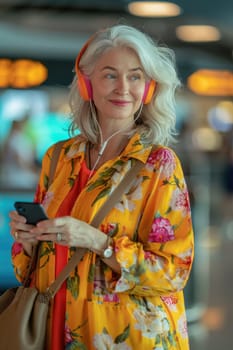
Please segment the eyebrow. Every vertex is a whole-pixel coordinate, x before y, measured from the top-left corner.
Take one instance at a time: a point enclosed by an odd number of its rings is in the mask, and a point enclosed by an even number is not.
[[[107,69],[115,71],[117,71],[117,69],[113,67],[109,66],[106,66],[102,68],[101,71],[107,70]],[[131,71],[138,71],[138,70],[142,72],[143,72],[143,69],[140,67],[136,67],[128,70]]]

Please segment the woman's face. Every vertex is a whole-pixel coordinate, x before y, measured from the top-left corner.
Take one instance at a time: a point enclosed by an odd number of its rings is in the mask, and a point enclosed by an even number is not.
[[[113,48],[104,53],[97,62],[93,72],[90,78],[91,80],[93,92],[93,98],[97,111],[99,121],[107,120],[118,120],[122,123],[124,120],[128,121],[134,119],[134,115],[141,105],[145,86],[145,75],[142,66],[136,53],[132,49],[121,47]]]

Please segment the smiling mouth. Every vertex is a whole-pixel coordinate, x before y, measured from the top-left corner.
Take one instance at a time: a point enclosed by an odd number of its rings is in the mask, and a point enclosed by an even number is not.
[[[110,100],[111,103],[117,106],[126,106],[130,104],[131,102],[130,101],[120,100]]]

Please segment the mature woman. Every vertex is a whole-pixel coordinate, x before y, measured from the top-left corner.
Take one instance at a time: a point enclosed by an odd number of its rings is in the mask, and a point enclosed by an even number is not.
[[[26,224],[24,218],[11,211],[11,231],[16,240],[12,250],[16,276],[20,281],[24,279],[34,243],[41,241],[40,263],[32,281],[42,291],[46,290],[70,257],[74,249],[85,247],[88,251],[54,298],[48,323],[47,349],[141,349],[145,350],[160,349],[189,349],[183,291],[189,276],[193,258],[193,235],[189,202],[187,189],[179,159],[167,144],[173,140],[175,121],[174,94],[179,83],[174,66],[174,58],[171,50],[157,45],[145,34],[129,26],[117,25],[98,32],[86,43],[76,60],[76,74],[71,87],[70,102],[72,114],[72,131],[79,129],[82,135],[72,137],[64,143],[53,182],[48,189],[48,178],[53,146],[46,153],[43,160],[41,175],[35,200],[43,204],[50,219],[41,222],[34,226]],[[129,189],[109,212],[97,230],[89,224],[96,213],[132,166],[136,158],[145,164]],[[153,144],[158,146],[151,152]]]

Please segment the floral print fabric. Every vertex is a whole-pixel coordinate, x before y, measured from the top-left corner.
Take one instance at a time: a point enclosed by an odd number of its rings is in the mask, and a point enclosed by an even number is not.
[[[134,349],[155,350],[189,350],[183,291],[189,276],[193,258],[193,234],[188,193],[179,159],[169,147],[158,146],[150,155],[151,147],[143,143],[143,138],[136,134],[132,138],[121,155],[114,159],[110,160],[98,169],[81,192],[72,208],[71,215],[89,223],[95,214],[131,167],[135,159],[140,159],[145,165],[129,190],[122,197],[121,201],[111,209],[98,229],[111,236],[114,241],[116,257],[121,267],[121,275],[116,274],[93,253],[88,252],[67,280],[66,306],[66,323],[64,333],[64,349],[101,350],[129,350]],[[78,176],[85,153],[86,143],[79,137],[67,141],[64,145],[57,167],[54,181],[48,189],[48,177],[53,145],[47,152],[44,158],[40,180],[35,200],[43,203],[50,217],[55,217],[59,207],[68,194]],[[50,242],[44,242],[42,246],[38,271],[34,277],[34,283],[43,292],[53,280],[55,262],[54,245]],[[14,243],[12,250],[12,258],[17,278],[22,281],[30,258],[24,252],[18,243]],[[72,255],[75,248],[70,247],[67,255]],[[51,319],[48,323],[48,335],[50,331]]]

